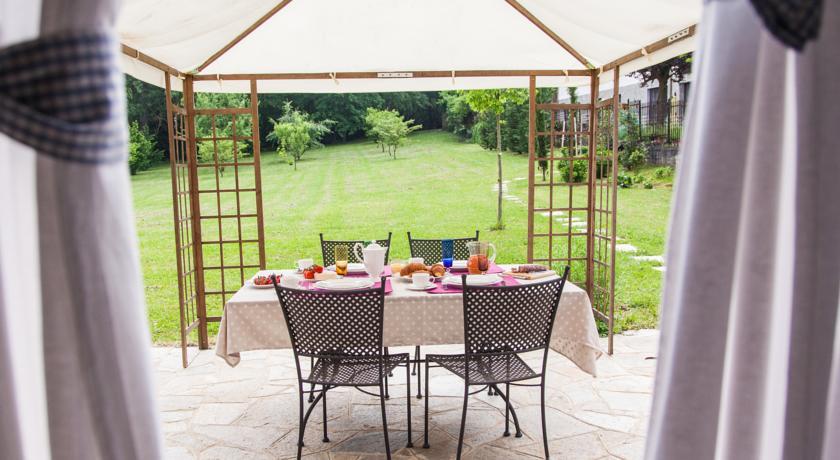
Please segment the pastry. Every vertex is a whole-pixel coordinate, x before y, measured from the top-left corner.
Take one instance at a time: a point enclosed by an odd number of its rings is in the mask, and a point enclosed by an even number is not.
[[[400,272],[400,276],[409,276],[415,272],[421,271],[428,272],[428,268],[425,264],[417,262],[413,262],[415,263],[410,263],[403,267]]]
[[[445,268],[442,264],[438,263],[431,266],[429,270],[432,276],[439,277],[440,277],[444,276],[446,272]]]

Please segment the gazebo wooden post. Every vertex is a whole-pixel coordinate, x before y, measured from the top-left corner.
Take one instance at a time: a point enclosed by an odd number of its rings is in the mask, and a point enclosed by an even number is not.
[[[617,233],[617,194],[618,190],[617,186],[618,164],[619,136],[620,110],[620,96],[619,92],[620,66],[616,65],[613,70],[613,108],[612,113],[613,117],[612,148],[612,186],[613,190],[611,207],[612,211],[611,218],[611,244],[610,251],[611,255],[609,299],[608,346],[608,354],[613,355],[613,335],[614,325],[615,291],[616,253]]]
[[[260,160],[261,152],[258,108],[258,88],[256,79],[251,79],[250,84],[250,105],[252,117],[252,140],[254,163],[256,211],[257,211],[257,221],[259,261],[260,269],[266,270],[265,241],[263,213]]]
[[[594,241],[595,235],[594,230],[595,224],[594,220],[595,208],[595,192],[597,172],[597,129],[598,121],[597,104],[599,93],[599,77],[596,70],[592,70],[590,77],[589,133],[588,151],[587,214],[586,259],[586,277],[585,288],[588,293],[593,304],[595,295],[593,286],[594,282]]]
[[[186,75],[183,83],[184,105],[186,113],[187,151],[190,179],[190,196],[192,215],[192,234],[195,247],[193,253],[196,284],[196,311],[199,322],[198,326],[199,344],[199,349],[209,349],[204,276],[203,249],[201,231],[201,216],[199,198],[198,169],[198,161],[195,124],[195,102],[193,80],[192,75]]]
[[[533,214],[535,194],[534,179],[535,171],[536,141],[536,76],[532,75],[529,78],[529,130],[528,143],[529,165],[528,197],[527,248],[527,263],[533,263],[534,218]]]

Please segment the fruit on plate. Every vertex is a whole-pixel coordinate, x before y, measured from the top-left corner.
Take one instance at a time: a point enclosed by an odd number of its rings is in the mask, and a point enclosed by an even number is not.
[[[253,285],[264,286],[273,284],[271,278],[267,276],[260,275],[253,278]]]
[[[315,279],[315,275],[316,271],[315,272],[314,268],[310,267],[311,268],[304,269],[303,274],[305,279],[312,280],[310,279]]]
[[[324,271],[324,267],[316,264],[312,266],[312,267],[316,273],[321,273]]]

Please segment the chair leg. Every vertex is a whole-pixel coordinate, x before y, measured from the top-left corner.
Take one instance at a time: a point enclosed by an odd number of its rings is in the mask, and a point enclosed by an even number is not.
[[[311,403],[314,401],[314,391],[315,385],[313,382],[310,387],[311,392],[309,394],[308,398],[308,402]],[[314,357],[310,357],[310,372],[314,367]]]
[[[461,423],[460,427],[458,444],[457,448],[456,459],[460,460],[462,452],[463,441],[465,430],[465,424],[468,404],[469,394],[469,385],[465,382],[465,386],[463,404]]]
[[[495,395],[494,390],[492,386],[488,386],[488,393],[487,391],[488,396],[493,396]]]
[[[516,432],[515,433],[515,437],[519,438],[523,436],[518,419],[517,415],[510,401],[509,396],[509,386],[508,389],[508,396],[502,393],[500,389],[494,385],[494,392],[501,397],[504,401],[506,405],[506,412],[509,410],[512,416]]]
[[[297,446],[297,459],[301,458],[302,453],[304,430],[305,427],[303,419],[304,415],[303,389],[303,385],[299,383],[299,436]]]
[[[430,447],[429,442],[428,429],[429,419],[428,421],[429,409],[429,363],[427,359],[424,367],[425,369],[425,374],[426,396],[425,400],[424,421],[424,439],[423,448],[427,449]]]
[[[541,417],[542,427],[543,443],[545,458],[548,459],[549,457],[549,448],[548,443],[546,422],[545,405],[545,378],[543,377],[541,381],[541,399],[540,403],[541,409]]]
[[[385,389],[380,382],[380,400],[383,429],[385,443],[386,455],[387,459],[390,460],[391,458],[390,446],[389,442],[388,429],[386,413],[385,398],[384,393]]]
[[[386,399],[390,399],[389,393],[388,390],[388,380],[389,376],[393,376],[392,372],[390,371],[384,375],[384,398]],[[388,347],[384,347],[384,350],[385,362],[389,362],[388,358],[389,354],[389,352]]]
[[[330,442],[328,435],[328,429],[327,424],[328,420],[327,409],[327,401],[326,396],[327,392],[327,388],[328,387],[324,386],[322,392],[322,398],[323,420],[323,437],[322,442]]]
[[[415,362],[412,367],[411,375],[416,375],[418,370],[419,364],[420,350],[420,346],[418,345],[419,346],[415,346]]]
[[[507,402],[507,397],[508,399],[510,394],[509,391],[509,383],[506,383],[505,394],[505,428],[503,436],[508,437],[510,436],[509,428],[510,414],[510,406]]]
[[[300,393],[299,399],[300,409],[302,416],[300,420],[297,458],[300,459],[302,454],[302,447],[304,447],[303,438],[304,440],[305,427],[313,410],[324,394],[324,392],[319,393],[312,404],[311,403],[304,414],[303,409],[303,386],[299,385]]]
[[[407,417],[407,422],[408,426],[407,431],[407,442],[406,447],[410,448],[413,447],[412,432],[411,400],[411,396],[410,381],[411,381],[409,369],[409,363],[407,363],[406,370],[406,376],[407,380],[406,391]]]
[[[386,357],[386,359],[389,354],[389,349],[388,347],[384,347],[384,353]],[[391,371],[389,371],[387,375],[389,376],[387,377],[393,377],[393,372]],[[387,384],[386,385],[387,387]]]
[[[415,369],[417,372],[412,372],[412,376],[416,373],[417,377],[417,399],[422,399],[423,397],[421,390],[421,378],[419,370],[420,364],[420,346],[416,346],[415,353]]]

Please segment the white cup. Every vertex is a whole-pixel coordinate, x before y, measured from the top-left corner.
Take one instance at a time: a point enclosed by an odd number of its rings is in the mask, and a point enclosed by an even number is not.
[[[420,257],[413,257],[409,259],[409,264],[415,263],[419,263],[423,264],[424,262],[424,258]]]
[[[283,274],[280,278],[280,285],[287,288],[298,288],[300,279],[298,276],[291,274]]]
[[[297,261],[297,265],[299,270],[302,271],[314,265],[314,260],[311,258],[307,258],[305,259],[301,259]]]
[[[430,278],[431,278],[430,274],[426,273],[414,273],[412,276],[412,283],[415,288],[422,289],[428,287],[431,281]]]

